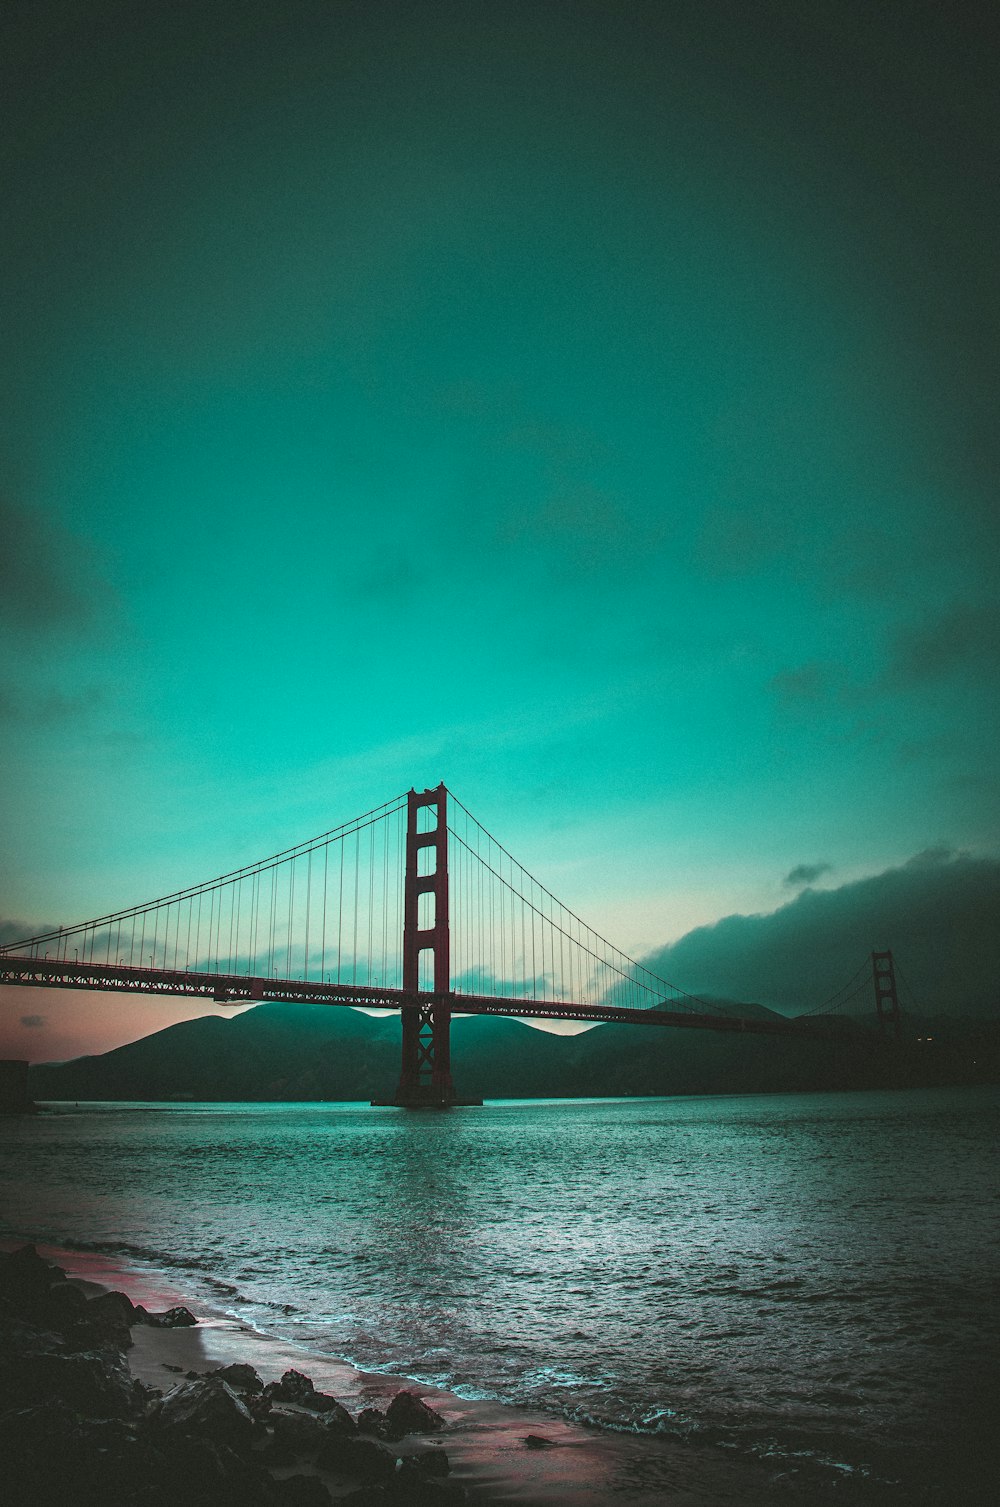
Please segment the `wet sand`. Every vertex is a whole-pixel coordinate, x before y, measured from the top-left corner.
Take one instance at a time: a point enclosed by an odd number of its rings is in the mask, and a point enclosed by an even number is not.
[[[547,1415],[488,1401],[470,1400],[396,1376],[361,1371],[335,1357],[311,1351],[257,1331],[195,1301],[166,1278],[122,1266],[104,1255],[38,1245],[39,1254],[60,1266],[89,1291],[120,1290],[153,1312],[184,1303],[198,1319],[197,1327],[162,1329],[136,1324],[127,1357],[133,1377],[166,1390],[190,1371],[202,1372],[234,1362],[251,1363],[266,1384],[292,1368],[311,1376],[318,1390],[331,1393],[355,1415],[364,1407],[383,1407],[402,1387],[416,1392],[446,1418],[447,1430],[437,1437],[452,1463],[452,1477],[469,1489],[470,1500],[522,1507],[742,1507],[752,1504],[780,1503],[782,1507],[805,1507],[806,1498],[761,1466],[731,1459],[720,1451],[686,1446],[682,1441],[588,1430]],[[529,1434],[549,1440],[549,1447],[532,1448],[525,1441]],[[323,1476],[333,1496],[345,1488]],[[401,1453],[424,1442],[415,1440],[401,1443]],[[5,1240],[2,1248],[13,1249],[24,1242]],[[300,1463],[294,1470],[314,1473]]]

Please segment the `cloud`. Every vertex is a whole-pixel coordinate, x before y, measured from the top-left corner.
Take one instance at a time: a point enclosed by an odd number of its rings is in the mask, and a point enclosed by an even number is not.
[[[39,1014],[29,1014],[20,1017],[20,1024],[24,1027],[31,1029],[39,1029],[44,1028],[47,1023],[47,1018]]]
[[[812,883],[823,874],[831,871],[831,864],[824,862],[814,864],[801,864],[792,869],[784,878],[783,883],[786,887],[799,888]]]
[[[960,674],[996,673],[1000,666],[1000,611],[997,607],[960,604],[929,622],[909,626],[899,631],[893,644],[887,679],[891,685],[907,688],[924,685]]]
[[[37,935],[41,935],[55,929],[53,926],[40,926],[25,921],[0,919],[0,947]]]
[[[107,595],[107,585],[96,581],[95,561],[87,545],[41,511],[28,509],[0,493],[0,538],[3,548],[0,557],[0,625],[34,633],[55,630],[84,631],[91,628]]]
[[[733,915],[691,932],[643,961],[656,973],[692,993],[755,1001],[794,1013],[819,1006],[858,970],[866,970],[871,951],[892,948],[905,984],[901,1002],[926,1014],[996,1013],[1000,1007],[1000,860],[972,857],[941,846],[925,849],[897,868],[832,889],[807,889],[772,914]]]
[[[903,867],[910,869],[937,869],[965,855],[961,855],[948,845],[944,844],[937,844],[922,850],[910,858]]]

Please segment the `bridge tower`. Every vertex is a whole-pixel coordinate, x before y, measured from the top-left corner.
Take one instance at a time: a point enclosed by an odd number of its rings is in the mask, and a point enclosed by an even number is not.
[[[901,1014],[896,985],[892,950],[882,952],[872,951],[873,978],[877,1017],[880,1030],[884,1036],[891,1034],[894,1040],[899,1040],[901,1032]]]
[[[451,1073],[450,1052],[450,947],[448,858],[447,791],[443,783],[434,789],[408,791],[406,855],[404,891],[403,989],[415,995],[433,991],[434,1000],[417,1000],[402,1007],[402,1062],[400,1080],[393,1103],[404,1108],[441,1107],[482,1102],[456,1099]],[[421,980],[421,959],[426,952],[432,955],[431,979]],[[433,812],[433,825],[421,817],[423,812]]]

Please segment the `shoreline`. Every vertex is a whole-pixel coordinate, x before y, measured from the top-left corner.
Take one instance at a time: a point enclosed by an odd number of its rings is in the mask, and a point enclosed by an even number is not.
[[[318,1391],[331,1393],[355,1416],[364,1408],[383,1408],[400,1389],[414,1392],[445,1418],[446,1429],[438,1436],[451,1462],[451,1479],[469,1491],[469,1501],[521,1507],[652,1507],[732,1507],[779,1502],[789,1507],[807,1503],[800,1490],[756,1462],[734,1459],[705,1446],[688,1446],[681,1440],[589,1429],[554,1416],[488,1400],[470,1400],[401,1375],[363,1371],[342,1358],[312,1350],[253,1328],[190,1293],[168,1276],[136,1267],[106,1255],[38,1241],[38,1255],[66,1270],[68,1279],[89,1295],[118,1290],[153,1312],[182,1304],[198,1319],[195,1327],[159,1328],[136,1325],[125,1359],[134,1380],[166,1391],[190,1372],[203,1373],[238,1362],[253,1366],[265,1384],[294,1369],[311,1377]],[[0,1250],[12,1251],[27,1241],[6,1235],[0,1239]],[[531,1446],[524,1441],[530,1435],[548,1444]],[[323,1474],[299,1463],[297,1470]],[[337,1485],[325,1481],[335,1499]]]

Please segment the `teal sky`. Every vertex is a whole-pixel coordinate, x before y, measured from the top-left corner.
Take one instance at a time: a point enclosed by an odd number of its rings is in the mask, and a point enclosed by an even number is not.
[[[82,919],[202,879],[327,828],[409,787],[446,781],[532,872],[626,951],[648,952],[728,913],[772,910],[790,897],[787,876],[804,866],[840,886],[939,845],[989,857],[1000,850],[995,768],[997,739],[996,92],[985,31],[938,7],[915,5],[898,17],[861,4],[534,3],[134,5],[42,1],[4,20],[5,171],[0,559],[0,918],[13,932]]]

